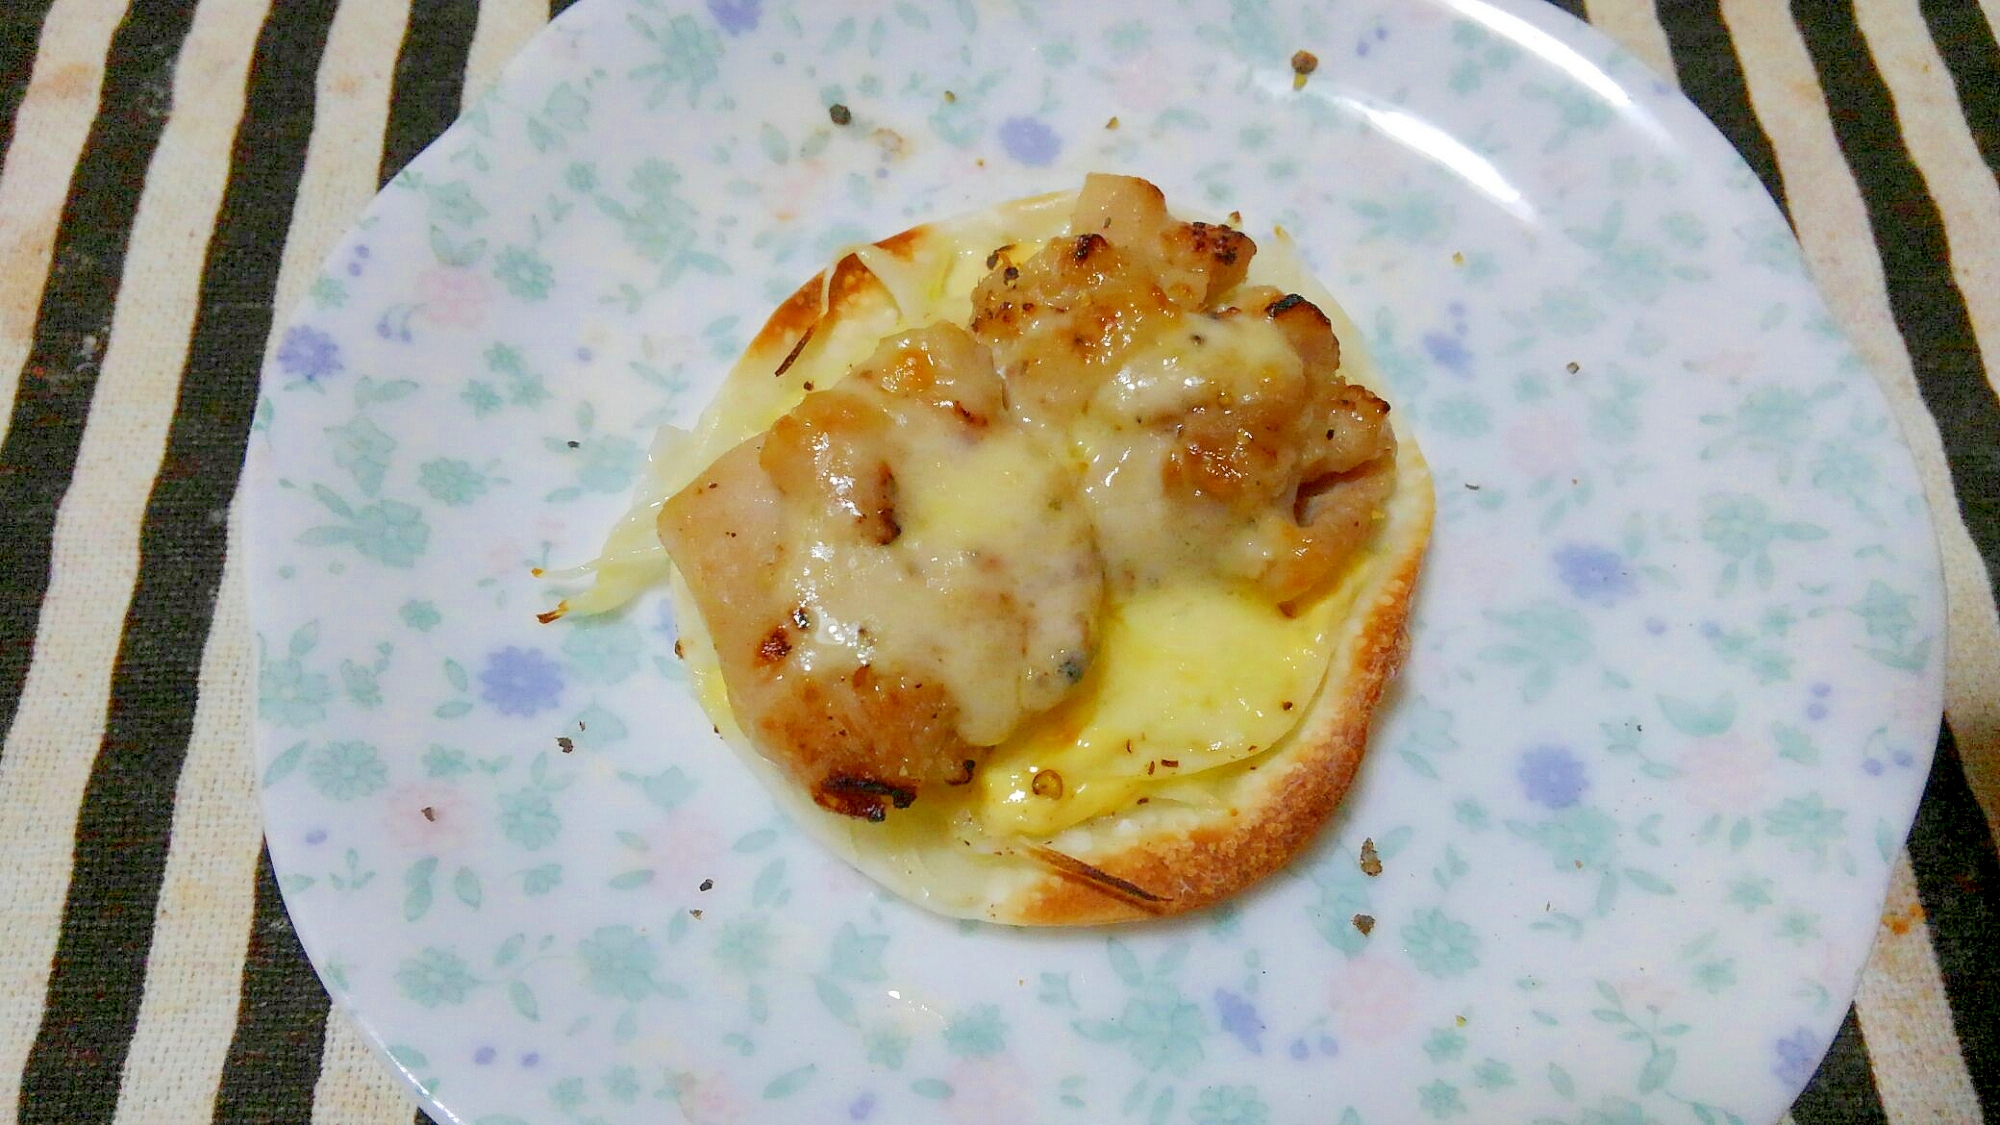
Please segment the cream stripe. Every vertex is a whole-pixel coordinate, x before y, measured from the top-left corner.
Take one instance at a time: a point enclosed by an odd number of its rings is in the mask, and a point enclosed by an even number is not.
[[[247,67],[267,0],[208,0],[199,6],[175,73],[172,112],[147,173],[108,344],[69,492],[58,513],[53,536],[51,578],[21,704],[0,759],[0,852],[9,872],[0,897],[0,1105],[18,1101],[21,1070],[37,1030],[70,874],[74,831],[85,785],[104,732],[108,682],[136,575],[140,524],[173,409],[196,304],[200,272],[227,173],[234,132],[243,108]]]
[[[1856,999],[1857,1013],[1887,1119],[1893,1125],[1920,1122],[1978,1122],[1981,1118],[1979,1101],[1953,1030],[1953,1018],[1921,908],[1909,857],[1906,851],[1897,858],[1873,953],[1862,977]]]
[[[1985,16],[1990,30],[1998,37],[2000,37],[2000,0],[1978,0],[1978,4]]]
[[[314,1092],[311,1125],[410,1125],[414,1105],[408,1093],[389,1072],[383,1061],[370,1050],[344,1010],[335,1005],[328,1018],[320,1077]]]
[[[498,78],[505,66],[549,20],[549,5],[546,0],[484,0],[480,5],[475,34],[468,51],[461,103],[462,108],[469,108]]]
[[[245,582],[241,569],[241,509],[231,512],[229,551],[215,618],[203,659],[191,744],[176,798],[172,841],[148,964],[145,994],[120,1090],[117,1125],[210,1119],[237,1018],[247,935],[254,909],[256,868],[262,836],[249,746],[256,691]],[[277,308],[287,308],[374,189],[372,170],[385,125],[395,47],[402,37],[408,4],[345,4],[335,13],[318,73],[314,123],[278,282]]]
[[[203,655],[190,752],[176,790],[172,843],[155,920],[139,1018],[122,1077],[115,1121],[120,1124],[210,1120],[236,1020],[246,941],[253,913],[260,831],[246,744],[254,707],[247,604],[235,543],[240,540],[240,515],[230,521],[231,552],[224,571],[213,627]]]
[[[68,0],[54,4],[47,12],[28,88],[17,111],[14,137],[0,170],[0,439],[6,435],[24,363],[28,357],[69,180],[97,110],[109,43],[120,17],[122,5],[92,0]]]
[[[1662,79],[1677,86],[1677,78],[1668,38],[1659,22],[1653,0],[1587,0],[1586,7],[1591,23],[1641,60]]]
[[[1977,149],[1948,70],[1933,41],[1916,0],[1881,0],[1856,5],[1859,26],[1891,93],[1903,138],[1941,212],[1954,276],[1965,300],[1989,382],[2000,391],[2000,188]]]
[[[1939,535],[1949,613],[1945,703],[1970,782],[1992,831],[2000,835],[2000,628],[1989,578],[1959,511],[1937,427],[1920,397],[1909,355],[1891,314],[1882,267],[1859,190],[1842,157],[1810,57],[1784,6],[1757,0],[1722,0],[1722,9],[1742,62],[1753,108],[1772,142],[1804,253],[1838,323],[1843,325],[1876,374],[1914,455]]]
[[[334,20],[316,86],[317,107],[299,192],[289,227],[274,299],[277,320],[266,348],[266,362],[282,337],[282,330],[336,244],[374,196],[398,48],[405,33],[410,9],[409,0],[373,0],[365,4],[342,4]]]

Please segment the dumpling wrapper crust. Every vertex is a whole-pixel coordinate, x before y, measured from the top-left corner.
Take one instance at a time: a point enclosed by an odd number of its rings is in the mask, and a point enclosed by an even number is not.
[[[697,692],[722,735],[796,824],[862,871],[905,898],[945,915],[1023,926],[1075,926],[1126,922],[1196,910],[1228,898],[1281,868],[1310,845],[1338,807],[1364,757],[1374,710],[1408,650],[1406,624],[1431,529],[1434,502],[1429,472],[1411,434],[1393,411],[1397,483],[1375,543],[1341,584],[1353,583],[1353,603],[1333,633],[1327,675],[1291,733],[1250,760],[1193,776],[1209,778],[1222,799],[1210,810],[1160,800],[1099,817],[1044,840],[963,842],[956,832],[912,852],[881,847],[884,827],[828,812],[757,751],[733,721],[721,691]],[[775,309],[725,380],[696,431],[697,460],[683,467],[676,489],[725,451],[797,403],[807,382],[824,389],[896,327],[966,317],[971,281],[911,316],[901,315],[896,292],[877,272],[909,271],[896,285],[910,293],[910,277],[954,277],[1001,245],[1039,241],[1065,232],[1074,191],[1016,201],[970,215],[924,224],[873,243],[873,270],[852,252],[804,284]],[[1343,348],[1342,377],[1383,393],[1352,322],[1279,238],[1260,240],[1249,280],[1303,295],[1329,316]],[[697,678],[718,676],[713,650],[684,582],[675,574],[670,589],[684,655]],[[1033,855],[1039,845],[1112,877],[1109,883],[1063,869]],[[769,405],[759,409],[724,414],[721,407],[748,399]],[[1145,891],[1144,897],[1119,892],[1117,880]]]

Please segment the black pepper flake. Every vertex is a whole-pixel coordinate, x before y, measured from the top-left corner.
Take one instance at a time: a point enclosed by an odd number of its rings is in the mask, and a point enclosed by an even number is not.
[[[815,389],[813,381],[805,381],[802,385],[804,391],[810,392]]]
[[[1364,838],[1360,851],[1359,866],[1364,874],[1371,877],[1379,876],[1383,872],[1383,867],[1372,838]]]
[[[1291,701],[1287,700],[1281,702],[1281,709],[1287,711],[1292,710],[1295,704]]]
[[[573,740],[566,736],[559,736],[556,740],[561,752],[565,754],[573,752],[575,745]]]
[[[566,442],[566,446],[571,449],[575,449],[580,448],[580,442],[575,440],[570,440]]]
[[[707,892],[713,888],[714,882],[712,878],[706,878],[698,885],[698,890],[702,892]]]
[[[1474,491],[1480,491],[1481,487],[1480,485],[1468,482],[1463,485],[1467,490]]]
[[[701,919],[703,912],[699,909],[690,909],[689,912],[690,916],[697,920]]]
[[[1071,260],[1078,263],[1086,262],[1098,251],[1109,244],[1102,236],[1094,232],[1087,232],[1076,238],[1071,253]]]
[[[829,116],[834,125],[843,126],[850,124],[852,117],[851,111],[843,104],[835,103],[828,108]]]
[[[1355,928],[1364,936],[1369,935],[1374,927],[1376,921],[1371,915],[1358,913],[1353,916],[1352,922]]]
[[[434,807],[426,806],[420,810],[422,815],[427,822],[436,822],[437,816]]]
[[[1160,765],[1166,768],[1172,769],[1179,768],[1180,762],[1175,759],[1160,759]]]
[[[1576,374],[1580,372],[1580,364],[1572,360],[1565,365],[1565,370],[1570,374]]]

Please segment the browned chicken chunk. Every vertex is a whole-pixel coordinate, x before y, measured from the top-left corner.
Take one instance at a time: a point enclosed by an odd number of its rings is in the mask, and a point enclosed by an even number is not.
[[[1241,285],[1256,247],[1239,231],[1172,219],[1157,188],[1140,179],[1088,176],[1068,234],[1016,262],[1013,248],[1002,248],[974,295],[973,332],[993,347],[1014,410],[1033,423],[1067,429],[1085,449],[1084,493],[1091,502],[1111,578],[1128,587],[1194,566],[1256,583],[1281,603],[1301,597],[1327,581],[1372,536],[1393,480],[1393,440],[1382,399],[1339,378],[1340,345],[1325,314],[1304,297]]]
[[[761,749],[832,811],[879,820],[932,786],[964,784],[990,747],[1022,720],[1053,705],[1076,683],[1093,650],[1102,577],[1087,519],[1061,469],[1003,409],[1001,384],[985,348],[956,326],[936,325],[891,338],[836,386],[811,394],[764,433],[731,450],[663,507],[658,528],[711,632],[734,713]],[[952,514],[966,490],[997,471],[1012,475],[1014,488],[970,524]],[[1031,555],[1000,549],[1031,525],[1041,549]]]

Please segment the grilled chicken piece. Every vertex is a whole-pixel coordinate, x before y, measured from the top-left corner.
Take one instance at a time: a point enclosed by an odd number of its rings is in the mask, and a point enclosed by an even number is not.
[[[1006,384],[1009,407],[1030,422],[1082,437],[1085,495],[1091,502],[1111,581],[1123,588],[1148,585],[1190,568],[1257,584],[1280,603],[1297,600],[1333,577],[1372,536],[1393,482],[1394,441],[1383,400],[1340,379],[1340,344],[1323,312],[1303,297],[1241,285],[1256,247],[1236,230],[1172,220],[1157,189],[1139,179],[1089,176],[1066,235],[1016,262],[1017,248],[1001,248],[974,294],[973,333],[991,346]]]
[[[968,782],[979,760],[1023,719],[1054,705],[1073,688],[1094,649],[1102,573],[1088,521],[1065,471],[1003,408],[1001,383],[984,348],[955,326],[936,325],[890,338],[837,385],[810,395],[769,429],[727,453],[663,507],[658,528],[712,634],[733,711],[759,749],[833,811],[879,821],[930,787]],[[996,473],[1013,477],[975,498],[963,493]],[[1018,550],[1024,528],[1032,528],[1033,553]]]

